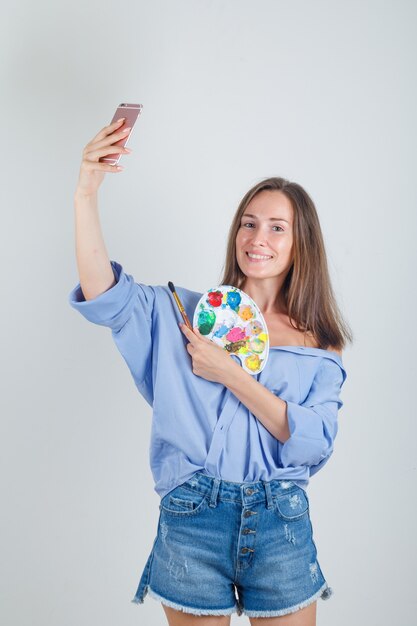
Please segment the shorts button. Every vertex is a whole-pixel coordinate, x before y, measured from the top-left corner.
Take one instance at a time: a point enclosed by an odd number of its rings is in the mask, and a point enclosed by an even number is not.
[[[250,533],[250,529],[246,528],[244,529],[243,529],[242,533],[246,535]]]
[[[247,547],[243,547],[245,548],[242,548],[241,552],[244,554],[247,554],[245,553],[249,552],[249,549]]]
[[[246,518],[254,514],[256,514],[255,512],[248,510],[247,509],[244,513],[244,517]]]
[[[254,492],[254,490],[250,488],[247,488],[246,490],[246,494],[248,495],[252,495]]]

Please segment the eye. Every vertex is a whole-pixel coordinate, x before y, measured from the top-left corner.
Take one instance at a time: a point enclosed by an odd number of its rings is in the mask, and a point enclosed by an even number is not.
[[[254,224],[250,222],[249,222],[242,223],[242,226],[245,227],[249,226],[253,226]],[[276,225],[271,228],[277,228],[281,230],[277,231],[275,232],[284,232],[284,229],[281,227]]]

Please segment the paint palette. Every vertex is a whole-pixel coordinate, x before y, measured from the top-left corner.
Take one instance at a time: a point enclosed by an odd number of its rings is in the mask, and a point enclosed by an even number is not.
[[[269,353],[269,336],[266,323],[259,308],[250,296],[238,288],[228,285],[220,285],[204,293],[197,304],[194,312],[193,327],[197,326],[201,334],[229,352],[236,355],[239,359],[244,370],[254,375],[262,371],[266,364]]]

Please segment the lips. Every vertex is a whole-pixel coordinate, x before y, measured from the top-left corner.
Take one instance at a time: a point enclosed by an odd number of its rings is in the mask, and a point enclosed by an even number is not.
[[[264,262],[269,260],[273,257],[270,255],[266,255],[262,253],[249,252],[245,252],[246,255],[251,262]],[[253,254],[264,257],[268,257],[266,258],[253,258],[249,256],[249,254]]]

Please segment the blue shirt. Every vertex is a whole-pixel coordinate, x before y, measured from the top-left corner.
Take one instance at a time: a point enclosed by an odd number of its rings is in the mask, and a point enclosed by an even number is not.
[[[287,403],[287,415],[291,436],[284,444],[277,440],[224,384],[209,381],[192,373],[192,358],[186,349],[188,341],[178,326],[181,317],[168,286],[151,286],[136,282],[117,261],[111,261],[116,283],[112,288],[86,302],[79,283],[69,294],[69,303],[89,321],[110,328],[114,342],[128,366],[138,391],[153,408],[150,450],[150,465],[155,484],[154,489],[162,497],[198,471],[226,480],[240,483],[274,479],[289,480],[306,489],[310,477],[321,469],[331,456],[338,427],[338,411],[343,405],[339,394],[347,375],[340,356],[335,352],[317,348],[294,346],[271,346],[267,364],[254,378]],[[175,287],[191,322],[197,304],[202,294],[182,287]],[[240,363],[236,355],[230,356]]]

